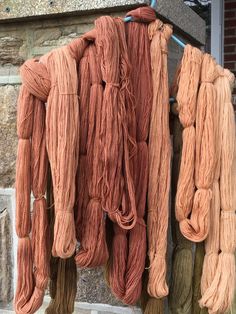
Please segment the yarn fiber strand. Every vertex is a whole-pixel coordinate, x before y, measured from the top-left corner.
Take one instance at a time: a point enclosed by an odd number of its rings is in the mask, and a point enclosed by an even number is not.
[[[198,95],[196,117],[196,148],[195,171],[195,186],[198,188],[194,195],[193,204],[190,218],[188,218],[189,211],[180,220],[180,227],[181,231],[186,238],[195,242],[201,242],[207,237],[209,229],[209,213],[212,196],[212,187],[214,176],[214,120],[214,113],[215,91],[213,83],[217,76],[216,64],[213,58],[208,54],[204,54],[202,63],[201,74],[201,83]]]
[[[221,104],[223,107],[220,127],[222,128],[221,133],[222,141],[220,172],[220,202],[221,206],[220,221],[220,253],[218,258],[218,262],[214,277],[210,285],[206,290],[200,301],[201,306],[205,306],[209,309],[209,313],[223,312],[223,313],[229,310],[233,301],[235,286],[235,259],[234,255],[235,249],[235,234],[236,230],[235,217],[235,208],[233,208],[234,203],[233,188],[234,190],[232,177],[234,167],[235,157],[235,119],[234,112],[231,100],[232,95],[230,86],[234,80],[234,75],[227,70],[224,71],[225,80],[221,87],[224,94],[224,103]]]
[[[149,245],[148,252],[150,263],[149,272],[148,291],[151,296],[157,298],[165,297],[168,293],[168,289],[166,281],[166,262],[167,236],[169,209],[170,173],[170,166],[171,150],[170,141],[169,118],[169,93],[167,63],[167,43],[171,36],[172,32],[172,28],[168,24],[163,24],[159,19],[149,25],[149,36],[151,40],[151,59],[152,71],[153,93],[153,102],[151,116],[149,139],[149,171],[148,194],[148,222],[147,226],[148,232],[148,241]]]

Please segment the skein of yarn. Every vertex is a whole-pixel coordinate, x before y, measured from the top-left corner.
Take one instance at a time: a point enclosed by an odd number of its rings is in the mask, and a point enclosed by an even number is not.
[[[221,206],[220,201],[220,188],[219,184],[221,163],[222,137],[222,129],[221,125],[222,123],[223,105],[225,101],[224,98],[224,89],[222,89],[222,85],[225,79],[224,75],[223,68],[217,65],[217,69],[219,73],[219,77],[215,80],[214,84],[216,91],[216,100],[214,106],[214,132],[215,136],[214,139],[215,151],[214,180],[212,188],[212,200],[210,210],[210,218],[209,218],[211,222],[209,230],[208,236],[205,241],[205,247],[206,253],[204,259],[203,270],[201,282],[201,292],[204,296],[205,291],[209,288],[214,278],[217,267],[218,261],[218,257],[220,245],[219,239],[220,233],[220,210]]]
[[[179,77],[179,85],[177,95],[177,110],[179,113],[179,119],[184,128],[183,133],[183,144],[179,177],[176,198],[176,218],[180,223],[180,228],[182,232],[181,224],[187,218],[191,211],[193,205],[193,201],[195,190],[194,176],[195,172],[194,171],[196,144],[196,133],[194,124],[196,119],[197,96],[201,70],[202,54],[200,50],[189,45],[188,44],[185,48],[183,57],[181,63],[181,67]],[[193,240],[190,237],[189,240]]]
[[[179,223],[176,219],[175,210],[176,212],[176,200],[177,186],[179,178],[179,171],[182,160],[181,161],[181,156],[183,144],[183,140],[182,136],[183,128],[179,120],[177,108],[179,104],[175,104],[171,107],[173,115],[172,123],[173,145],[173,156],[171,182],[171,192],[172,196],[171,209],[172,217],[171,215],[172,236],[174,248],[172,259],[171,279],[169,299],[169,304],[172,314],[186,314],[191,313],[192,307],[192,288],[193,266],[193,243],[183,236],[179,228]],[[182,64],[180,63],[177,69],[171,90],[171,94],[174,98],[178,90],[181,68]]]
[[[129,230],[133,228],[137,220],[137,216],[133,181],[131,177],[129,161],[123,158],[125,153],[125,147],[123,142],[124,130],[124,121],[120,115],[123,108],[120,99],[119,61],[120,57],[119,36],[114,19],[108,16],[103,16],[95,21],[95,26],[97,31],[96,42],[98,57],[101,63],[101,68],[102,80],[106,83],[103,96],[101,119],[103,122],[101,125],[101,139],[103,147],[101,160],[103,165],[102,174],[102,208],[108,215],[112,221],[118,224],[121,228]],[[127,186],[127,198],[131,205],[127,208],[123,208],[122,198],[124,186]],[[122,176],[122,165],[123,161],[126,174]]]
[[[151,93],[150,45],[147,31],[148,25],[141,23],[131,23],[126,26],[127,46],[126,43],[124,30],[124,23],[120,20],[116,20],[119,36],[120,34],[120,43],[123,59],[121,63],[122,78],[121,83],[121,96],[128,113],[128,125],[129,151],[126,158],[129,159],[131,175],[134,181],[137,211],[138,220],[136,224],[132,230],[128,232],[122,229],[115,223],[113,227],[114,231],[114,236],[112,246],[112,257],[109,263],[108,270],[109,283],[114,294],[126,304],[135,304],[140,296],[142,288],[142,275],[145,267],[146,247],[146,236],[145,223],[143,219],[145,210],[147,182],[147,177],[148,173],[147,164],[148,154],[146,141],[148,134],[148,129],[152,94]],[[155,12],[149,8],[152,13],[152,20],[155,20]],[[144,78],[139,76],[140,71],[146,75]],[[136,10],[127,13],[127,15],[135,14]],[[135,138],[137,134],[137,149],[136,147]],[[130,97],[131,92],[135,98]],[[142,15],[142,9],[139,13]],[[143,14],[145,18],[146,11]],[[130,70],[129,58],[131,65]]]
[[[80,63],[80,100],[81,103],[80,114],[87,110],[86,120],[87,128],[83,122],[80,135],[86,139],[84,139],[86,155],[81,157],[84,161],[80,160],[86,173],[83,177],[79,176],[79,180],[83,180],[80,185],[84,190],[87,180],[88,198],[85,192],[84,199],[84,204],[78,210],[83,212],[78,214],[77,226],[82,229],[80,237],[80,246],[79,251],[76,256],[76,262],[79,267],[89,267],[102,266],[107,262],[108,256],[108,251],[106,243],[105,226],[105,218],[101,203],[101,196],[100,182],[102,175],[102,165],[101,161],[102,147],[100,139],[101,117],[101,113],[103,98],[103,89],[101,75],[101,71],[99,67],[99,62],[96,55],[96,48],[93,43],[87,49],[87,56],[83,57]],[[84,194],[79,193],[79,205]],[[85,94],[89,88],[90,93]]]
[[[53,175],[53,180],[57,206],[57,210],[61,197],[66,203],[67,197],[71,197],[72,209],[74,204],[73,185],[74,171],[71,176],[72,181],[68,180],[68,168],[78,166],[70,161],[76,161],[76,153],[74,154],[73,138],[77,141],[76,135],[72,133],[72,141],[67,141],[73,146],[68,155],[64,154],[63,134],[66,141],[70,129],[65,128],[66,122],[62,119],[68,119],[69,125],[73,127],[71,116],[66,114],[66,110],[72,114],[72,118],[76,118],[68,103],[73,97],[75,108],[78,103],[77,94],[70,95],[71,91],[67,91],[63,88],[70,86],[64,72],[73,77],[73,71],[76,67],[74,55],[80,57],[81,53],[87,44],[84,39],[78,39],[66,48],[60,48],[42,57],[41,62],[37,60],[27,60],[20,70],[23,83],[18,100],[18,107],[17,130],[19,141],[18,146],[16,180],[16,231],[19,238],[17,259],[18,269],[17,289],[15,297],[15,310],[17,314],[32,314],[41,306],[49,275],[48,232],[48,226],[45,197],[47,172],[47,161],[46,144]],[[67,252],[67,244],[71,245],[71,234],[73,238],[74,215],[72,211],[68,216],[68,220],[59,221],[56,216],[56,231],[60,230],[59,234],[54,233],[54,243],[59,243],[60,254],[64,257],[74,253],[75,245],[72,251]],[[33,193],[35,198],[33,208],[32,233],[30,238],[31,225],[30,202],[31,183]],[[59,102],[65,110],[63,114],[59,116]],[[60,171],[56,166],[58,160],[62,171],[63,178],[58,175]],[[57,80],[57,85],[50,77],[54,70],[58,74],[52,77]],[[63,128],[58,139],[55,135],[60,128]],[[66,186],[68,182],[71,190],[72,194],[67,191]],[[69,228],[72,233],[68,235],[64,231]],[[60,145],[60,159],[57,154],[57,149]],[[47,110],[45,114],[45,105],[47,101]],[[56,111],[51,110],[54,105]],[[76,50],[76,55],[72,52]],[[47,68],[43,63],[47,64]]]
[[[176,74],[174,85],[173,92],[177,94],[177,111],[181,124],[183,127],[182,135],[175,117],[176,130],[174,127],[174,155],[173,170],[179,168],[179,173],[173,173],[172,193],[174,198],[176,190],[175,203],[176,220],[182,221],[191,211],[195,188],[194,181],[195,140],[195,129],[194,125],[196,117],[196,113],[197,95],[200,77],[202,54],[199,50],[187,44],[184,50],[183,58]],[[191,311],[192,295],[193,259],[192,243],[182,236],[179,227],[175,221],[173,223],[173,237],[175,240],[175,247],[173,255],[173,262],[169,303],[173,313],[188,313]],[[178,142],[178,136],[182,138],[182,144]],[[175,184],[177,179],[178,185]],[[182,276],[183,272],[186,275]]]
[[[153,102],[151,116],[149,140],[149,171],[148,194],[148,243],[149,245],[148,252],[150,263],[149,272],[148,291],[151,296],[157,298],[165,297],[168,293],[168,289],[166,281],[166,262],[167,234],[169,210],[170,174],[170,167],[171,149],[169,123],[169,90],[168,81],[167,58],[168,51],[167,46],[168,41],[172,33],[172,27],[167,24],[163,24],[159,19],[149,25],[149,37],[151,41],[151,59],[152,71],[153,93]]]
[[[201,242],[196,244],[195,256],[194,265],[193,285],[193,289],[192,308],[192,313],[195,314],[207,314],[208,312],[206,308],[201,308],[199,305],[199,300],[201,297],[201,280],[203,268],[204,257],[205,253],[204,246],[204,242]]]
[[[212,56],[208,54],[204,54],[202,63],[201,76],[201,83],[198,95],[196,118],[196,149],[195,172],[195,186],[198,188],[194,195],[192,210],[191,215],[188,219],[189,212],[182,217],[179,217],[181,231],[186,238],[195,242],[201,242],[207,237],[209,229],[209,213],[212,196],[212,187],[214,176],[214,121],[214,113],[215,91],[213,83],[217,76],[216,63]]]
[[[232,95],[230,87],[235,78],[233,74],[228,70],[224,70],[224,79],[221,86],[224,99],[223,107],[220,127],[222,128],[220,132],[222,139],[220,174],[220,202],[221,206],[220,225],[220,249],[221,251],[218,258],[218,262],[214,277],[211,284],[205,292],[200,302],[200,305],[205,306],[209,309],[209,313],[226,312],[231,306],[233,300],[235,285],[235,260],[234,256],[235,248],[235,210],[233,207],[233,186],[232,173],[235,166],[234,164],[235,160],[234,156],[235,152],[235,119],[233,107],[231,101],[231,97]]]
[[[19,238],[18,244],[17,259],[18,276],[17,281],[17,288],[15,296],[15,310],[17,314],[32,314],[41,306],[47,284],[49,273],[48,230],[49,232],[46,208],[46,201],[44,195],[46,191],[47,165],[47,158],[45,138],[45,107],[41,100],[34,97],[28,90],[28,85],[22,85],[18,102],[18,109],[17,132],[19,140],[17,156],[16,177],[16,231]],[[31,223],[30,204],[31,183],[34,197],[33,212],[32,222]]]

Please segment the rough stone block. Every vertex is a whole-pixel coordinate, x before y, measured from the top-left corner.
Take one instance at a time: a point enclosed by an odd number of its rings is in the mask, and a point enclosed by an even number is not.
[[[20,49],[23,45],[23,40],[19,38],[8,36],[4,36],[6,37],[0,37],[0,65],[10,64],[14,65],[18,65],[23,64],[24,60],[20,55]]]
[[[94,269],[78,269],[78,288],[77,293],[76,300],[82,302],[97,303],[101,303],[115,305],[119,305],[123,306],[123,304],[114,297],[111,292],[105,281],[104,270],[102,267]]]
[[[16,123],[16,107],[18,92],[19,88],[15,86],[8,85],[4,86],[0,86],[0,161],[0,187],[8,187],[14,185],[15,175],[16,148],[17,146]]]

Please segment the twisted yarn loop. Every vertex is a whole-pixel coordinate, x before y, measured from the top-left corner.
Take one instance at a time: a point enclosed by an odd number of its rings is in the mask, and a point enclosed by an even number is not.
[[[169,108],[168,104],[169,98],[168,75],[167,66],[167,45],[172,33],[172,28],[167,24],[162,24],[158,19],[149,25],[149,37],[151,40],[151,59],[152,71],[153,93],[153,104],[151,114],[149,141],[149,171],[148,194],[148,222],[147,226],[148,230],[149,256],[150,264],[149,271],[148,292],[152,297],[161,298],[168,294],[168,289],[166,281],[166,262],[167,238],[169,203],[170,177],[170,166],[171,150],[170,141],[169,118]]]

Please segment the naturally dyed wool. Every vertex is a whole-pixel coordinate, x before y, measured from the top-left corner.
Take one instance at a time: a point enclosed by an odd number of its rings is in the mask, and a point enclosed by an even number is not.
[[[53,252],[63,257],[71,256],[75,249],[75,235],[73,207],[74,203],[74,177],[72,169],[77,167],[77,161],[75,149],[77,144],[77,127],[72,123],[78,124],[78,116],[77,112],[78,108],[77,87],[73,90],[68,90],[69,85],[71,89],[75,83],[74,76],[76,76],[76,63],[75,56],[80,58],[86,45],[85,40],[81,39],[75,41],[69,46],[55,50],[42,58],[40,63],[36,60],[29,60],[21,67],[22,85],[18,101],[17,131],[19,140],[17,159],[16,184],[16,230],[19,238],[18,247],[18,276],[17,289],[15,297],[15,311],[22,314],[33,313],[40,307],[43,301],[44,291],[47,286],[49,273],[48,230],[48,220],[46,210],[46,201],[44,195],[46,191],[47,169],[47,151],[51,167],[55,201],[55,212],[54,243]],[[35,198],[33,207],[32,228],[31,237],[29,236],[31,229],[30,200],[31,187]],[[47,101],[47,112],[44,105]],[[69,84],[72,80],[74,84]]]
[[[49,305],[45,311],[46,314],[72,314],[74,311],[74,305],[77,288],[77,271],[74,259],[74,255],[68,259],[62,259],[51,255],[50,262],[50,279],[49,290],[51,298]],[[55,219],[54,207],[53,190],[51,179],[50,170],[49,172],[47,187],[47,204],[49,212],[50,230],[50,248],[52,247],[53,241],[53,234]]]
[[[78,201],[79,205],[77,219],[77,227],[80,231],[77,238],[80,242],[80,247],[76,257],[76,262],[79,267],[92,267],[104,265],[107,261],[108,257],[108,252],[106,244],[105,229],[105,218],[101,203],[101,186],[100,182],[102,175],[102,164],[101,160],[102,148],[101,142],[99,138],[101,126],[101,113],[104,90],[102,84],[101,71],[99,65],[99,61],[97,57],[95,45],[91,43],[85,52],[84,56],[80,62],[79,73],[80,87],[79,85],[80,101],[80,114],[85,117],[81,121],[81,138],[79,167],[78,178],[79,182]]]
[[[172,196],[171,209],[172,217],[171,221],[172,231],[172,236],[174,248],[172,259],[171,279],[169,299],[169,304],[172,314],[187,314],[192,312],[192,292],[193,264],[194,264],[193,257],[193,243],[184,237],[181,232],[179,227],[179,223],[176,219],[176,203],[177,187],[179,179],[179,174],[182,158],[181,160],[183,144],[183,127],[178,116],[178,103],[172,105],[171,110],[173,114],[172,126],[173,142],[173,154],[172,169],[171,192]],[[178,92],[182,62],[181,62],[177,68],[171,90],[171,96],[175,97]],[[195,73],[191,74],[195,76]]]
[[[37,99],[28,91],[27,83],[22,85],[18,105],[18,109],[17,132],[19,140],[17,156],[16,183],[16,231],[19,238],[17,256],[18,279],[15,297],[15,310],[17,314],[34,313],[42,304],[45,290],[47,286],[49,272],[48,253],[49,255],[48,240],[48,221],[46,209],[46,201],[44,195],[46,191],[47,167],[47,158],[45,136],[45,107],[41,100]],[[30,211],[30,202],[31,186],[34,197],[32,222]]]
[[[149,37],[151,40],[151,59],[152,71],[153,93],[153,102],[151,116],[149,139],[149,171],[148,194],[148,222],[147,226],[148,230],[148,253],[150,262],[149,273],[148,291],[150,295],[155,298],[164,298],[168,293],[168,289],[166,281],[166,261],[167,239],[167,234],[169,210],[170,171],[171,148],[169,124],[169,90],[168,81],[167,58],[168,50],[167,45],[172,33],[172,27],[167,24],[163,24],[159,19],[149,25]],[[150,313],[147,308],[144,313]],[[149,302],[153,302],[151,298]]]
[[[130,22],[127,26],[126,30],[127,42],[126,46],[124,34],[121,31],[121,25],[119,25],[120,42],[123,52],[122,69],[122,85],[124,105],[126,106],[129,113],[128,118],[128,128],[130,140],[129,151],[131,172],[134,181],[136,197],[137,214],[138,218],[136,224],[132,230],[128,232],[122,229],[116,224],[114,224],[114,236],[112,246],[112,257],[109,262],[108,269],[108,280],[114,294],[126,304],[135,304],[140,296],[142,285],[142,275],[145,267],[146,249],[146,236],[145,223],[143,219],[145,210],[148,169],[147,161],[148,157],[148,153],[146,141],[148,134],[152,95],[151,86],[150,47],[148,35],[148,25],[143,23],[134,23]],[[149,8],[142,8],[130,12],[126,15],[136,17],[137,21],[144,20],[149,23],[155,19],[155,12]],[[132,144],[137,139],[137,148]],[[139,73],[144,73],[141,79]],[[131,64],[131,72],[129,62],[129,57]],[[130,97],[131,92],[135,97]]]
[[[195,125],[197,106],[197,97],[200,77],[201,69],[202,54],[201,51],[189,45],[185,47],[183,58],[181,62],[181,66],[179,78],[179,85],[177,95],[177,102],[178,104],[177,109],[179,113],[179,118],[181,123],[184,128],[183,133],[183,144],[180,169],[176,199],[176,218],[180,223],[181,232],[185,235],[182,230],[182,227],[185,221],[187,221],[188,217],[191,212],[195,190],[194,176],[195,174],[195,164],[196,136]],[[194,240],[190,237],[186,237],[190,240]]]
[[[212,187],[214,176],[214,156],[215,152],[214,147],[214,113],[215,91],[213,83],[218,74],[215,60],[208,54],[204,54],[202,63],[201,74],[201,83],[198,95],[196,118],[196,143],[195,176],[195,185],[197,189],[194,195],[191,217],[187,218],[186,214],[184,220],[180,220],[180,227],[181,231],[186,238],[195,242],[201,242],[207,237],[209,229],[209,213],[212,195]]]
[[[214,277],[210,285],[206,290],[201,299],[200,304],[207,307],[210,313],[223,312],[223,313],[230,309],[233,301],[235,286],[235,259],[234,255],[235,249],[235,234],[236,230],[234,201],[233,192],[234,187],[233,184],[234,180],[231,176],[235,173],[234,169],[235,167],[234,162],[236,161],[235,154],[235,117],[233,107],[231,101],[232,94],[231,91],[231,85],[234,81],[234,76],[229,70],[224,70],[224,79],[222,82],[221,86],[224,102],[220,104],[223,106],[220,125],[221,143],[220,176],[220,203],[221,207],[220,220],[220,253],[218,257],[218,262]]]
[[[193,289],[192,308],[192,313],[195,314],[207,314],[208,312],[206,308],[201,308],[199,304],[199,300],[201,297],[201,280],[203,268],[204,257],[205,253],[204,246],[204,242],[201,242],[196,244],[195,255],[194,265],[193,284]]]
[[[215,150],[214,180],[212,188],[212,198],[210,210],[210,220],[211,222],[208,236],[205,241],[205,246],[206,254],[204,260],[202,277],[201,282],[201,292],[203,296],[206,291],[212,283],[217,268],[219,251],[220,247],[220,210],[221,206],[220,201],[220,173],[221,161],[222,139],[222,117],[225,100],[224,98],[225,96],[224,90],[222,87],[223,81],[228,79],[224,77],[224,71],[222,67],[216,66],[219,73],[219,77],[215,80],[214,84],[216,91],[216,100],[214,106],[214,132],[215,136],[214,140]]]

